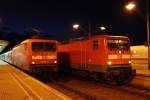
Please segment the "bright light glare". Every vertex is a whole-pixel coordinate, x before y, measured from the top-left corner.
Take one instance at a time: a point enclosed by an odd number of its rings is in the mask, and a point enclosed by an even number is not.
[[[56,59],[54,62],[55,63],[57,63]]]
[[[35,64],[34,60],[33,62],[32,60],[32,64]]]
[[[110,61],[107,62],[109,66],[110,65],[113,63]]]
[[[79,28],[79,24],[74,24],[73,27],[74,29],[78,29]]]
[[[135,3],[131,2],[133,3],[129,3],[124,7],[128,10],[133,10],[135,7],[136,6]]]
[[[130,64],[133,62],[129,61],[127,62]]]
[[[119,54],[121,54],[122,53],[119,49]]]
[[[103,26],[99,28],[102,30],[102,31],[107,29]]]

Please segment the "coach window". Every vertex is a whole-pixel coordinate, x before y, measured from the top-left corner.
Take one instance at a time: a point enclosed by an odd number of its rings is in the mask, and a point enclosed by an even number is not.
[[[94,50],[98,49],[99,44],[98,46],[98,40],[93,40],[93,48]]]

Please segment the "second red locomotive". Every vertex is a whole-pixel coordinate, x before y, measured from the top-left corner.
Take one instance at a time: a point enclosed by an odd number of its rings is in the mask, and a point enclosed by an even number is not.
[[[106,82],[113,83],[113,82],[118,83],[120,84],[125,83],[132,79],[135,74],[135,70],[133,70],[131,66],[130,51],[129,38],[124,36],[119,36],[101,35],[96,35],[98,36],[94,36],[82,39],[74,40],[70,41],[70,42],[59,45],[58,49],[59,55],[60,69],[64,71],[68,71],[75,72],[73,71],[84,73],[86,74],[84,76],[88,77],[92,77],[97,80],[105,80]]]

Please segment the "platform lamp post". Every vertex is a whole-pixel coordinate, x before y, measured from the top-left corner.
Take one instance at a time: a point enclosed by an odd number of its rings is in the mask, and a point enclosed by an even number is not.
[[[148,52],[148,69],[150,69],[150,36],[149,27],[150,29],[149,24],[149,4],[148,0],[146,0],[146,19],[147,33],[147,38]],[[136,3],[134,2],[129,2],[125,7],[127,10],[131,11],[135,9],[136,5]]]

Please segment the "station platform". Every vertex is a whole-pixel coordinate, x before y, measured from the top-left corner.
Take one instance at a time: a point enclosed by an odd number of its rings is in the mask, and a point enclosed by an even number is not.
[[[150,77],[150,69],[143,69],[139,70],[136,70],[136,75],[140,75]]]
[[[56,90],[33,78],[23,72],[8,64],[2,61],[0,61],[0,100],[71,100],[73,99],[69,97]]]
[[[133,69],[136,69],[136,75],[149,76],[150,78],[150,68],[149,70],[148,65],[149,64],[145,63],[141,62],[143,63],[133,63],[132,66]]]

